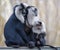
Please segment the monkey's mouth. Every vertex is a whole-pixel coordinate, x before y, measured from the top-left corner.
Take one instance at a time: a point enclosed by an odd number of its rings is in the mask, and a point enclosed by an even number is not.
[[[40,24],[36,24],[36,26],[40,26]]]
[[[37,23],[36,27],[39,31],[41,28],[42,27],[38,24]]]
[[[40,30],[40,28],[36,28],[39,30]]]
[[[42,28],[39,26],[37,26],[37,29],[40,30]]]

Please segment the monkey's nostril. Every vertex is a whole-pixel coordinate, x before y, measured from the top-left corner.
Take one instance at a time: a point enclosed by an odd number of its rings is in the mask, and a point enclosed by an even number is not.
[[[42,25],[42,22],[39,22],[40,25]]]

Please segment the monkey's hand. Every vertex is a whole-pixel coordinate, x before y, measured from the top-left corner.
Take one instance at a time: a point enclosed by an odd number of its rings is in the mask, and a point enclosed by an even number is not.
[[[35,43],[36,47],[38,47],[40,46],[40,41],[36,41],[36,45]]]
[[[35,47],[35,43],[32,41],[30,41],[27,46],[30,48],[34,48]]]

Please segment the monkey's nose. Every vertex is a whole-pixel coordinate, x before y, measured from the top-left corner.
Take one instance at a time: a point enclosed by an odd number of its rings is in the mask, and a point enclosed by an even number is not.
[[[40,25],[42,25],[42,22],[39,22]]]

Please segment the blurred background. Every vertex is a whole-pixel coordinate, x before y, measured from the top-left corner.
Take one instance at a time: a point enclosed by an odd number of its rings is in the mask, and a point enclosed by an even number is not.
[[[24,3],[22,2],[29,4],[27,5],[32,5],[37,7],[39,11],[39,15],[41,20],[45,22],[47,33],[46,38],[47,44],[54,46],[60,47],[60,0],[0,0],[0,46],[6,46],[4,42],[5,41],[4,36],[4,26],[6,22],[9,18],[12,13],[13,8],[16,4],[20,4],[21,2]]]

